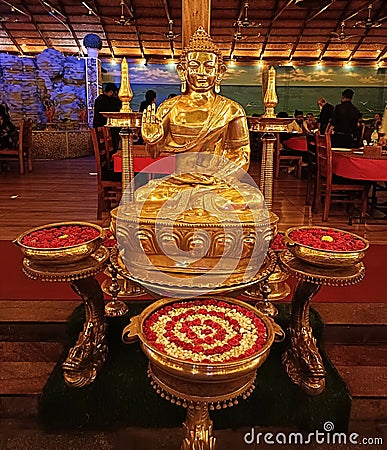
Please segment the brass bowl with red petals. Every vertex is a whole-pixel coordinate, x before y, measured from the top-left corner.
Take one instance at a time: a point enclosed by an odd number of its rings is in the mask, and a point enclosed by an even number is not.
[[[165,298],[151,304],[139,315],[131,318],[131,322],[123,331],[122,338],[125,343],[132,343],[139,339],[143,351],[150,361],[150,370],[160,386],[169,386],[169,392],[173,392],[178,397],[194,400],[205,397],[210,402],[232,397],[245,390],[255,379],[256,370],[262,365],[268,356],[273,342],[282,340],[284,336],[282,329],[269,317],[258,311],[252,306],[238,300],[219,296],[210,296],[181,300],[174,298]],[[218,359],[214,356],[205,356],[196,360],[188,359],[183,356],[187,350],[170,348],[168,352],[158,347],[156,343],[149,338],[149,330],[148,323],[156,316],[161,315],[161,330],[157,333],[153,332],[161,341],[165,341],[166,335],[172,327],[163,326],[164,310],[177,308],[177,324],[173,331],[177,336],[184,336],[183,327],[192,326],[191,332],[200,334],[200,328],[204,335],[211,331],[211,325],[204,331],[205,325],[209,319],[213,318],[211,308],[206,312],[206,302],[220,302],[215,304],[215,311],[218,305],[227,305],[230,323],[232,324],[227,338],[222,338],[207,347],[215,351],[223,345],[231,342],[239,332],[247,336],[242,347],[248,346],[250,337],[254,333],[238,327],[233,328],[238,317],[242,324],[245,317],[261,324],[257,339],[264,336],[257,346],[238,357],[234,357],[229,360],[221,360],[223,353],[217,354]],[[184,312],[185,304],[187,313],[192,315],[193,320],[180,313],[181,307]],[[195,323],[200,317],[203,323],[200,327]],[[224,352],[233,354],[234,350],[233,346]],[[187,342],[191,342],[192,337],[188,331],[187,335]],[[216,316],[214,320],[222,321]],[[234,347],[238,351],[238,343]]]
[[[365,239],[355,234],[339,229],[328,227],[305,226],[303,227],[294,227],[286,230],[284,239],[287,247],[292,254],[303,261],[319,267],[330,268],[348,267],[361,262],[365,256],[365,252],[369,247],[369,242]]]
[[[48,224],[27,230],[20,235],[13,242],[20,247],[25,257],[29,260],[42,265],[60,265],[76,263],[88,257],[99,248],[104,236],[104,230],[99,226],[95,224],[83,222],[61,222]]]

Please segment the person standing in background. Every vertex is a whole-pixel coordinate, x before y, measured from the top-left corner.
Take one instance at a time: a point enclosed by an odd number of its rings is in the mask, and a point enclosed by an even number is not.
[[[319,129],[320,134],[325,134],[325,131],[327,127],[331,117],[334,109],[334,106],[326,101],[325,98],[321,97],[317,100],[317,103],[320,109],[320,113],[319,118],[317,122]]]
[[[101,112],[119,112],[121,108],[122,104],[121,100],[118,97],[118,90],[117,86],[113,83],[107,83],[102,94],[101,94],[95,99],[94,109],[93,128],[105,126],[107,122],[107,118],[102,115]],[[117,151],[119,144],[120,138],[119,133],[121,128],[115,127],[110,127],[112,139],[113,150]]]
[[[353,89],[345,89],[342,93],[341,103],[335,106],[329,125],[326,131],[332,134],[331,139],[332,147],[351,148],[355,145],[354,140],[356,139],[358,127],[358,122],[361,114],[357,107],[353,105],[352,100],[354,93]]]
[[[148,106],[156,102],[156,92],[152,90],[148,90],[145,94],[145,100],[141,102],[139,112],[143,112]]]

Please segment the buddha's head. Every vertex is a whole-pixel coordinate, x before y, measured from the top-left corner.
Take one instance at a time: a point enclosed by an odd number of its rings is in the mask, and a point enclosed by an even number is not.
[[[199,27],[195,33],[191,37],[188,45],[184,48],[177,68],[178,74],[182,82],[182,92],[185,92],[187,83],[190,88],[197,92],[205,92],[211,90],[215,87],[215,91],[219,93],[219,88],[222,77],[226,70],[220,50],[214,43],[211,38],[202,27]]]

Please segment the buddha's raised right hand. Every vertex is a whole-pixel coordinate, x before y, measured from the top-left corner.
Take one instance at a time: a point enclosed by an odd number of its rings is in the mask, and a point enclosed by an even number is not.
[[[143,139],[148,143],[151,144],[155,143],[161,139],[164,135],[164,131],[162,123],[156,115],[156,108],[154,103],[148,106],[146,110],[144,110],[142,120],[141,130]]]

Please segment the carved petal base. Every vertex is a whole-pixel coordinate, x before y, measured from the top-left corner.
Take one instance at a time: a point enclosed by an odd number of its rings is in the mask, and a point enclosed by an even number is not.
[[[81,387],[92,383],[96,377],[99,370],[103,365],[107,355],[108,349],[106,341],[106,324],[99,325],[92,322],[87,322],[79,336],[76,345],[71,348],[67,357],[62,366],[66,384],[73,387]]]
[[[138,284],[130,280],[124,278],[118,275],[118,282],[120,289],[118,293],[118,298],[121,300],[130,300],[130,299],[145,295],[146,291]],[[111,295],[111,286],[112,282],[111,278],[107,278],[107,279],[103,281],[101,287],[104,293]],[[107,270],[105,270],[105,274],[109,275]]]
[[[279,314],[277,309],[271,302],[262,300],[257,302],[256,301],[255,308],[264,314],[270,317],[275,317]]]
[[[125,315],[129,310],[129,309],[125,303],[119,300],[114,300],[116,301],[111,301],[106,304],[105,307],[105,315],[109,317],[116,317]]]
[[[291,346],[282,356],[282,360],[286,371],[292,382],[300,386],[306,392],[311,395],[317,395],[324,391],[325,387],[325,376],[326,372],[323,364],[322,359],[316,346],[316,341],[312,334],[311,330],[304,329],[300,332],[290,328],[289,331],[291,338]]]

